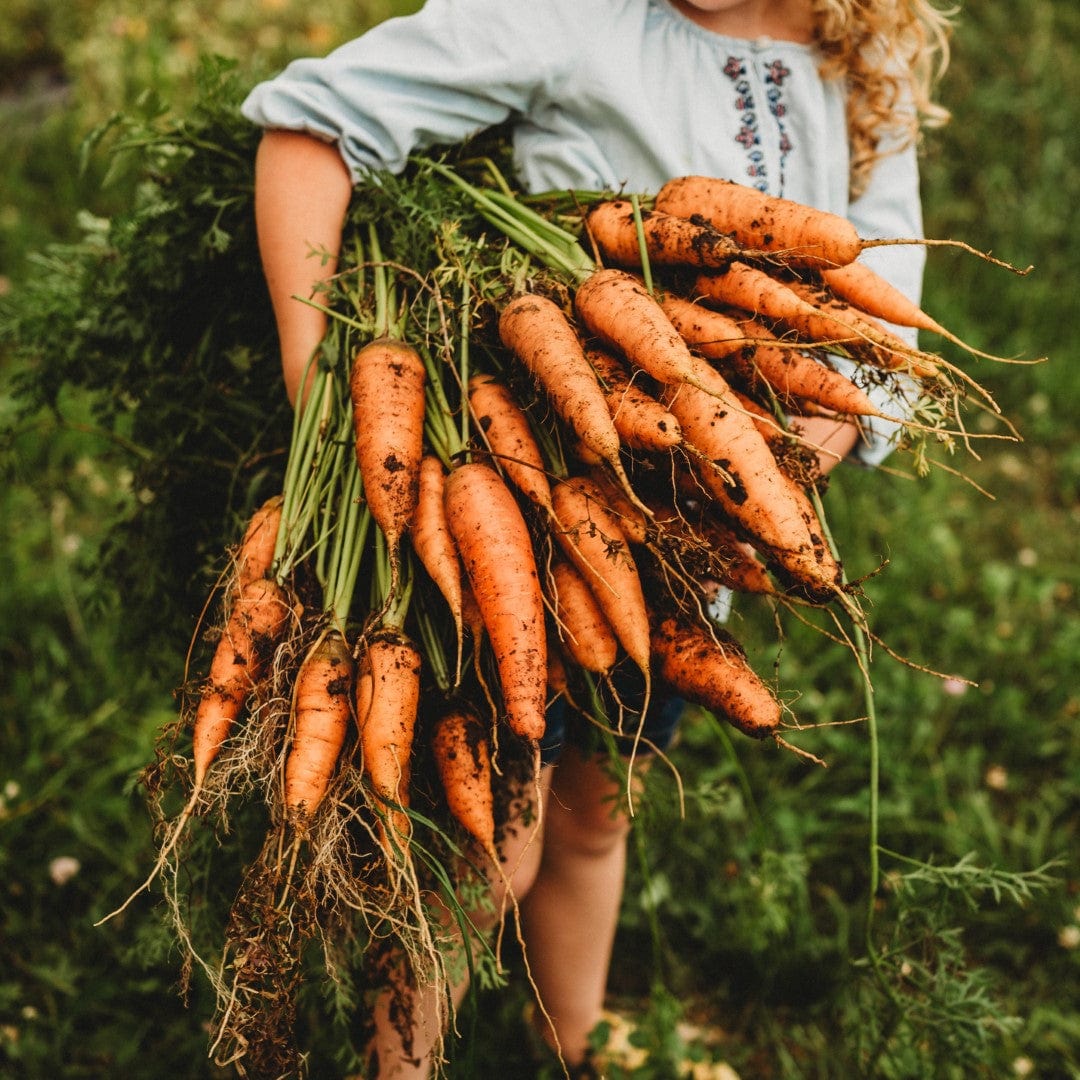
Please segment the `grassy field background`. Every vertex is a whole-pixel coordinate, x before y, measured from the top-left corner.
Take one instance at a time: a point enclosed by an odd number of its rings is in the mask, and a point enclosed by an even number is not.
[[[889,565],[866,583],[876,633],[910,665],[877,648],[872,670],[880,740],[881,889],[869,898],[868,787],[871,748],[865,724],[827,728],[813,743],[828,769],[732,740],[704,716],[688,725],[676,759],[687,786],[686,822],[679,822],[671,777],[655,769],[641,816],[612,981],[613,998],[640,1016],[648,1055],[635,1076],[664,1078],[687,1049],[675,1021],[691,1018],[725,1032],[720,1054],[748,1080],[759,1077],[1080,1077],[1080,873],[1076,864],[1080,642],[1076,537],[1080,531],[1078,264],[1080,9],[1065,0],[1009,0],[960,15],[944,97],[956,120],[926,142],[923,185],[929,235],[956,237],[1034,271],[1021,279],[956,252],[931,252],[925,306],[960,335],[995,353],[1047,362],[970,368],[1017,426],[1023,442],[977,442],[981,460],[957,457],[964,477],[937,472],[925,479],[841,469],[828,492],[829,523],[855,577]],[[135,779],[171,711],[191,624],[147,632],[127,612],[155,603],[154,581],[119,588],[101,569],[111,527],[141,501],[137,454],[118,431],[102,431],[84,394],[61,392],[56,408],[22,415],[15,391],[20,374],[9,340],[2,364],[0,664],[0,1072],[11,1077],[208,1077],[205,992],[197,982],[184,1003],[169,939],[151,901],[98,930],[91,925],[145,873],[151,849],[149,823]],[[172,2],[12,0],[0,14],[0,298],[14,306],[40,270],[34,252],[81,237],[88,222],[123,212],[135,175],[100,153],[79,167],[81,139],[113,112],[143,109],[154,94],[181,116],[194,98],[196,60],[211,53],[234,57],[247,81],[300,53],[321,52],[404,5],[332,1],[317,12],[292,0]],[[862,689],[847,655],[796,624],[787,627],[780,657],[769,618],[740,611],[739,634],[792,693],[807,724],[864,716]],[[499,1042],[516,1038],[521,989],[479,999],[496,1024],[472,1025],[469,1011],[453,1068],[462,1076],[530,1074]],[[316,996],[307,1002],[315,1076],[339,1076],[341,1049]]]

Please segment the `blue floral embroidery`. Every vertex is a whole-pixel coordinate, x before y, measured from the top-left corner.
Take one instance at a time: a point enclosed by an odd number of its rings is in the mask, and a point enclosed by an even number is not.
[[[764,191],[768,189],[767,168],[764,154],[761,148],[761,135],[753,89],[747,74],[747,64],[739,57],[730,55],[722,71],[731,80],[736,91],[735,108],[741,115],[741,124],[735,138],[747,155],[747,175],[756,187]],[[793,145],[784,127],[784,121],[787,111],[782,94],[783,83],[790,73],[781,60],[777,59],[765,64],[763,77],[766,88],[767,107],[777,123],[779,134],[780,172],[779,189],[782,194],[784,183],[784,165]]]

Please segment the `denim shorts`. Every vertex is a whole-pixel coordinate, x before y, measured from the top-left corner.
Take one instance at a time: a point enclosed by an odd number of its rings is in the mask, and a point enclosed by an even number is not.
[[[597,696],[617,750],[624,756],[650,754],[656,749],[665,750],[672,744],[686,701],[666,693],[654,685],[639,739],[638,728],[644,696],[644,679],[637,666],[625,658],[611,673],[608,681],[597,680]],[[560,695],[547,709],[545,734],[540,742],[541,762],[545,765],[555,763],[567,743],[603,752],[608,741],[590,719],[583,716]],[[615,729],[621,722],[621,732]]]

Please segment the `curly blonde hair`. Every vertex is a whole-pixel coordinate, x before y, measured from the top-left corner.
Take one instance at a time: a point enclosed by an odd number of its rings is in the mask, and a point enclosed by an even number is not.
[[[851,158],[850,183],[852,198],[861,193],[875,164],[884,156],[916,142],[923,127],[941,126],[948,118],[948,111],[933,100],[934,87],[948,65],[952,11],[939,10],[926,0],[812,0],[816,44],[823,55],[822,75],[827,78],[844,78],[848,85],[848,124]]]

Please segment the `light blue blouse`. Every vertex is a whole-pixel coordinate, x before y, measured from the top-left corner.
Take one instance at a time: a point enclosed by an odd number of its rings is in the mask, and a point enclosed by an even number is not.
[[[568,188],[626,190],[649,195],[672,177],[696,173],[729,178],[849,217],[864,238],[922,236],[917,163],[912,149],[882,159],[862,197],[849,203],[844,86],[821,78],[814,47],[784,41],[731,39],[702,29],[664,0],[429,0],[417,14],[388,20],[324,58],[295,60],[280,75],[255,87],[241,107],[246,118],[263,127],[302,130],[336,144],[355,180],[374,168],[400,171],[413,151],[458,142],[487,127],[511,119],[517,178],[530,192]],[[863,257],[914,300],[919,298],[924,257],[920,246],[868,250]],[[876,419],[866,426],[866,438],[853,456],[874,465],[889,453],[896,426]],[[884,412],[904,416],[906,387],[867,387]]]

